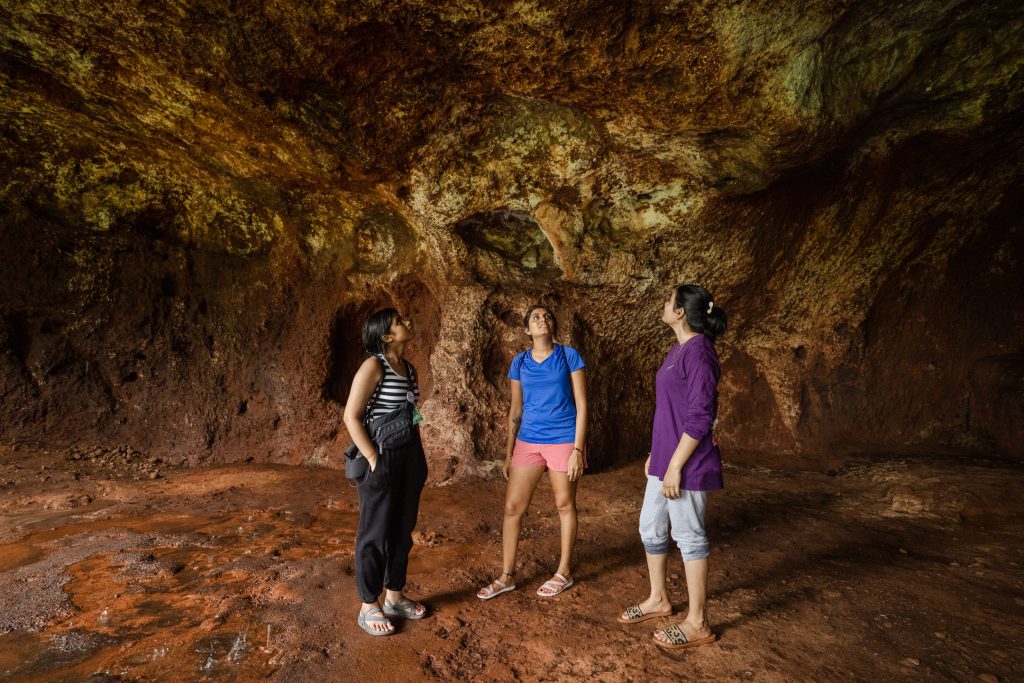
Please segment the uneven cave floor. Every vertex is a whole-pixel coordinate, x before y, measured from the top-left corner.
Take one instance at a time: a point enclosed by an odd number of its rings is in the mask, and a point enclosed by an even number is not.
[[[523,527],[519,590],[484,603],[473,594],[498,569],[503,481],[473,481],[425,490],[407,590],[433,609],[427,620],[404,624],[392,638],[370,638],[357,629],[353,573],[356,496],[338,470],[245,464],[198,469],[126,468],[121,461],[8,445],[0,451],[0,679],[19,681],[144,680],[414,681],[423,679],[654,681],[699,680],[1017,680],[1024,668],[1024,502],[1024,468],[1019,464],[918,454],[844,458],[829,472],[726,465],[727,489],[711,497],[708,524],[713,543],[709,611],[719,642],[669,656],[651,643],[650,633],[669,619],[628,626],[616,623],[618,611],[646,595],[647,576],[636,528],[644,480],[639,463],[584,477],[579,490],[580,527],[575,587],[555,599],[540,599],[534,592],[556,566],[558,520],[548,483],[542,483]],[[671,594],[677,610],[686,610],[681,561],[673,554]]]

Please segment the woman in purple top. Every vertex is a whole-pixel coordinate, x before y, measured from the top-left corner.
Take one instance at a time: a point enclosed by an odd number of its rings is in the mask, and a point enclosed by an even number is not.
[[[717,385],[720,375],[720,365],[713,341],[725,333],[726,315],[703,287],[689,284],[675,287],[665,302],[661,320],[675,332],[676,339],[656,375],[656,404],[652,432],[651,451],[644,466],[648,481],[640,517],[640,534],[645,548],[651,588],[648,600],[628,607],[618,619],[623,623],[637,623],[652,618],[673,615],[667,589],[666,573],[670,534],[682,553],[689,597],[688,613],[684,621],[654,633],[656,645],[671,649],[695,646],[713,642],[716,637],[707,623],[705,606],[708,572],[709,544],[703,527],[708,491],[724,488],[720,453],[713,431],[717,413]]]

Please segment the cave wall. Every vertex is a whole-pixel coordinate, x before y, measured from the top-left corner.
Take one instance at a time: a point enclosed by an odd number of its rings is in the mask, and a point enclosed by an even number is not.
[[[1014,2],[808,2],[514,3],[338,2],[309,7],[284,3],[53,3],[0,1],[0,140],[0,439],[111,446],[123,443],[171,462],[270,461],[335,465],[347,437],[338,419],[351,375],[361,358],[358,327],[374,307],[396,304],[412,316],[419,336],[410,351],[424,385],[425,439],[435,481],[489,472],[504,443],[507,364],[526,343],[518,320],[530,302],[547,301],[588,364],[592,397],[591,462],[600,466],[646,453],[655,368],[671,338],[657,320],[668,286],[685,280],[704,283],[730,315],[730,333],[718,344],[723,361],[721,441],[733,456],[783,463],[832,451],[922,449],[1024,456],[1024,285],[1021,188],[1024,9]]]

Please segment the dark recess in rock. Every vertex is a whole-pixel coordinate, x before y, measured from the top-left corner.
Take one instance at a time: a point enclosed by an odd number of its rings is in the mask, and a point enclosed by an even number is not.
[[[653,374],[671,339],[657,319],[668,286],[685,281],[703,282],[730,315],[730,331],[718,346],[723,362],[720,439],[727,453],[763,452],[776,463],[827,461],[826,451],[923,450],[1022,457],[1020,354],[1024,353],[1024,78],[1024,11],[1019,2],[793,3],[553,3],[534,13],[515,3],[471,5],[410,2],[338,3],[315,12],[301,6],[216,2],[165,13],[137,3],[0,3],[0,138],[6,151],[0,164],[0,439],[134,448],[173,464],[237,461],[308,462],[311,453],[339,454],[347,436],[338,421],[353,373],[364,357],[358,331],[368,312],[392,304],[414,319],[418,337],[409,350],[424,389],[425,437],[434,480],[491,472],[504,444],[507,363],[523,346],[520,315],[531,302],[551,300],[587,363],[593,398],[592,461],[597,467],[644,456],[652,408]]]

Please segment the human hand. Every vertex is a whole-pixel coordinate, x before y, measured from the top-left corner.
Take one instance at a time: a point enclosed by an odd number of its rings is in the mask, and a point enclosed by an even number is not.
[[[510,456],[506,456],[501,468],[502,474],[506,481],[509,479],[509,471],[511,460]]]
[[[378,455],[375,453],[371,455],[364,455],[368,461],[369,467],[371,472],[375,471],[378,461]]]
[[[644,470],[645,476],[649,476],[649,473],[651,457],[650,453],[649,453],[646,460],[645,459]]]
[[[676,499],[680,497],[681,471],[677,469],[670,467],[666,472],[662,480],[663,484],[662,492],[665,498],[670,499]]]
[[[580,463],[580,456],[578,455],[579,451],[574,451],[568,460],[567,469],[567,476],[570,482],[574,482],[580,478],[583,469]]]

